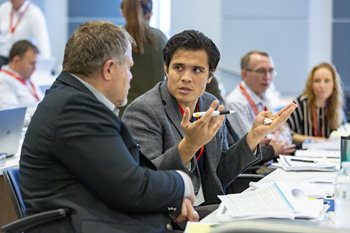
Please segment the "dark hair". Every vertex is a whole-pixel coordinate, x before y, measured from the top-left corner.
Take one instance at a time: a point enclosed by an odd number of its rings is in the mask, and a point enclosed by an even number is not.
[[[19,40],[13,44],[9,53],[9,58],[8,58],[10,62],[14,59],[15,55],[16,56],[22,57],[28,50],[33,50],[37,55],[39,52],[39,51],[37,47],[29,41],[27,40]]]
[[[209,83],[207,83],[205,91],[212,94],[219,100],[223,103],[225,102],[223,97],[222,97],[220,88],[219,87],[219,83],[218,81],[214,76]]]
[[[153,1],[151,0],[140,0],[143,13],[144,16],[149,13],[152,12],[153,5]]]
[[[220,53],[217,47],[213,41],[201,32],[196,30],[186,30],[176,34],[168,40],[163,51],[163,55],[166,67],[168,67],[175,52],[180,49],[193,50],[205,50],[208,56],[209,70],[211,73],[215,70],[220,60]]]

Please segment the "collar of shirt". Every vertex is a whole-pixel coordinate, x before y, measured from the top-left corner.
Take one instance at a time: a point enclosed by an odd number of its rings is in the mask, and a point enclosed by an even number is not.
[[[119,115],[119,109],[115,107],[113,103],[107,98],[99,91],[94,87],[88,83],[77,76],[73,74],[69,73],[78,80],[91,91],[98,100],[102,103],[109,109],[117,116]]]
[[[265,94],[263,94],[263,98],[262,98],[254,93],[253,90],[248,87],[244,81],[242,81],[242,83],[244,87],[247,91],[247,92],[257,106],[259,106],[259,111],[262,111],[262,109],[265,105],[266,107],[265,98]]]
[[[16,11],[14,12],[19,13],[23,13],[26,9],[28,5],[29,3],[30,5],[30,1],[24,1],[24,2],[20,8]]]
[[[21,75],[17,72],[15,70],[11,69],[9,65],[5,65],[0,68],[2,68],[9,71],[13,73],[19,77],[24,80]],[[25,81],[27,84],[26,80]]]

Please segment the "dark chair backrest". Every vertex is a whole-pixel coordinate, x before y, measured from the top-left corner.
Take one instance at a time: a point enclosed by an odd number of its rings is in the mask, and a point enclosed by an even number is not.
[[[10,196],[14,205],[16,213],[18,218],[22,218],[25,217],[25,213],[26,209],[23,198],[21,193],[19,179],[19,168],[17,167],[12,167],[14,168],[9,168],[4,170],[3,172],[3,176],[7,185],[9,189]]]

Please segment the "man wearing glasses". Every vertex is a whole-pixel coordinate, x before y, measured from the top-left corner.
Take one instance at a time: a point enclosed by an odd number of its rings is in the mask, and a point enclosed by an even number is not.
[[[235,110],[235,114],[228,117],[228,119],[233,129],[238,136],[241,137],[249,131],[253,125],[254,119],[259,112],[264,111],[271,110],[265,96],[266,91],[270,86],[273,78],[276,74],[273,61],[267,52],[255,50],[253,50],[244,55],[241,59],[241,72],[242,82],[226,97],[226,106],[228,109]],[[274,137],[271,141],[269,140],[264,141],[263,144],[267,144],[263,150],[265,150],[264,161],[267,161],[273,159],[280,154],[290,154],[295,150],[295,146],[283,139]]]

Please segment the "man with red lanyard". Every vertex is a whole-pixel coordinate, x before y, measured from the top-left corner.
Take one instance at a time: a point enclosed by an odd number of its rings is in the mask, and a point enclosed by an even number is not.
[[[27,113],[31,114],[34,110],[39,101],[42,99],[42,94],[38,88],[30,80],[30,78],[35,69],[38,51],[37,47],[30,42],[26,40],[22,40],[15,43],[12,47],[10,51],[9,58],[9,64],[4,66],[0,70],[0,108],[19,106],[28,106]]]
[[[269,105],[266,99],[265,94],[268,88],[270,87],[272,80],[276,73],[273,61],[269,54],[262,51],[254,50],[249,52],[241,58],[241,72],[242,82],[226,97],[226,107],[231,110],[235,110],[237,112],[233,115],[227,117],[237,135],[241,137],[247,133],[252,128],[255,117],[262,111],[269,111]],[[285,132],[279,132],[288,129],[284,126],[274,133],[276,134],[271,136],[272,140],[265,140],[261,143],[264,145],[268,143],[263,149],[263,158],[264,162],[273,159],[280,154],[289,154],[293,153],[295,149],[295,145],[291,145],[289,141],[284,137],[289,137],[289,131]]]
[[[166,80],[157,84],[150,90],[131,103],[124,112],[122,119],[131,131],[142,152],[148,156],[157,168],[164,170],[177,169],[186,172],[191,178],[195,187],[196,197],[195,205],[203,205],[197,210],[201,218],[211,210],[211,205],[220,203],[217,195],[225,195],[225,190],[239,174],[252,165],[260,160],[260,151],[256,150],[261,139],[267,134],[275,130],[287,119],[283,117],[294,111],[295,105],[291,104],[273,117],[269,112],[259,113],[251,130],[235,144],[229,148],[227,138],[227,129],[224,123],[226,116],[211,116],[212,110],[224,111],[224,106],[212,95],[205,92],[206,85],[211,81],[220,59],[220,53],[214,42],[202,33],[194,30],[188,30],[176,34],[168,40],[163,51]],[[193,112],[206,112],[205,115],[197,119],[193,117]],[[268,117],[272,117],[274,122],[270,125],[266,125],[262,122]]]
[[[45,18],[40,8],[30,1],[20,0],[10,0],[0,5],[0,67],[8,62],[9,50],[16,41],[26,39],[31,41],[37,45],[40,51],[41,58],[51,58],[51,51],[49,38]]]

